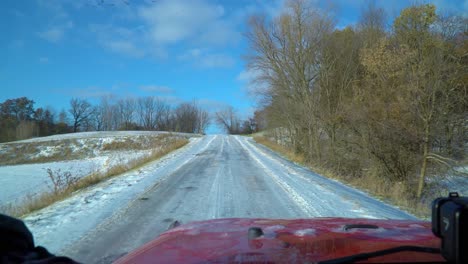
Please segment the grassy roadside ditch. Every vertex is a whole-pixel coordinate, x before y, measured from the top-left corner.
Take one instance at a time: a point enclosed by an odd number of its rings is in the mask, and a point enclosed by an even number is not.
[[[301,155],[297,154],[293,151],[262,136],[252,136],[255,141],[280,154],[286,158],[296,163],[300,164],[325,177],[337,180],[343,183],[362,190],[376,197],[392,204],[422,219],[429,219],[430,215],[430,208],[426,205],[424,205],[413,198],[407,196],[405,186],[399,183],[391,183],[374,176],[370,173],[357,178],[346,177],[346,175],[339,175],[326,168],[305,162],[305,158]]]
[[[122,164],[118,164],[110,167],[104,172],[95,172],[81,178],[77,178],[68,172],[64,172],[48,170],[49,178],[51,180],[54,190],[51,192],[46,192],[32,198],[30,197],[25,199],[23,203],[1,209],[7,214],[16,217],[20,217],[41,209],[71,196],[74,192],[93,185],[131,170],[136,169],[148,163],[156,160],[173,151],[182,147],[187,144],[190,140],[183,138],[166,139],[165,144],[161,145],[157,148],[153,149],[149,154]],[[125,147],[120,144],[119,149],[123,149]]]

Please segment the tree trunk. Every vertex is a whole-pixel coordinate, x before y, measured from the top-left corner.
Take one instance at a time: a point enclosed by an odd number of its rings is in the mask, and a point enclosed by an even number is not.
[[[417,193],[417,199],[421,198],[422,193],[425,181],[426,172],[427,168],[427,158],[429,150],[429,127],[427,123],[425,126],[425,132],[423,150],[423,158],[422,165],[420,173],[418,186]]]
[[[336,155],[335,145],[336,143],[336,128],[334,123],[331,127],[330,134],[330,145],[331,157],[335,157]]]
[[[447,120],[445,127],[445,141],[447,153],[448,156],[451,157],[453,156],[453,148],[452,144],[453,138],[453,127],[452,130],[449,123]]]

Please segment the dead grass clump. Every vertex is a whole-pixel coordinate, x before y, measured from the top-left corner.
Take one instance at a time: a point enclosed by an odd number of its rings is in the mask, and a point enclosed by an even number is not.
[[[135,149],[137,150],[142,148],[142,144],[137,141],[130,138],[125,138],[122,140],[118,140],[116,139],[111,142],[103,144],[102,149],[104,151],[109,151],[128,150]]]
[[[126,138],[112,141],[103,145],[102,150],[107,151],[132,150],[146,150],[150,149],[157,148],[166,143],[170,143],[174,138],[174,136],[167,134],[159,134],[161,135],[143,136],[138,136],[130,138]]]
[[[47,156],[39,156],[23,160],[17,163],[24,164],[39,163],[43,163],[59,161],[71,160],[79,158],[80,155],[78,154],[73,153],[73,152],[70,147],[66,147],[57,151],[51,155]]]
[[[12,165],[23,164],[42,163],[75,159],[80,157],[81,153],[74,153],[72,149],[77,142],[76,140],[64,140],[59,142],[57,141],[38,142],[16,143],[4,143],[4,150],[0,154],[0,165]],[[54,148],[54,152],[47,155],[37,155],[41,152],[41,148],[46,148],[50,147]]]
[[[262,136],[255,136],[253,137],[256,142],[261,144],[273,150],[273,151],[277,152],[286,157],[290,160],[297,163],[301,164],[305,164],[305,159],[304,155],[295,153],[295,152],[290,150],[285,147]]]
[[[19,217],[26,214],[34,211],[39,210],[55,202],[59,201],[63,199],[68,195],[66,191],[57,193],[49,192],[43,193],[34,197],[30,196],[25,199],[20,206],[16,206],[10,205],[1,208],[1,211],[8,215],[15,217]]]
[[[49,179],[52,184],[53,192],[55,193],[59,193],[66,189],[71,187],[76,184],[79,180],[79,177],[75,176],[69,171],[63,171],[62,173],[61,169],[58,169],[54,171],[50,168],[46,169]]]

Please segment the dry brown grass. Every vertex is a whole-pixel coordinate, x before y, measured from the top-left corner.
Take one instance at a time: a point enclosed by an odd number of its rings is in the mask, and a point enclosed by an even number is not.
[[[158,147],[161,147],[154,150],[148,155],[131,161],[125,164],[119,164],[110,168],[104,173],[94,173],[82,178],[73,184],[57,192],[52,192],[44,193],[35,197],[28,197],[24,203],[16,206],[10,206],[1,208],[1,211],[13,216],[19,217],[40,209],[71,196],[75,192],[82,189],[96,184],[110,178],[131,170],[136,169],[150,162],[154,161],[171,152],[185,145],[189,142],[187,139],[171,138],[165,137],[165,144]]]
[[[303,155],[295,153],[281,145],[274,142],[273,142],[265,137],[259,136],[254,136],[253,138],[256,142],[261,144],[273,150],[274,151],[279,153],[284,156],[288,159],[292,161],[300,164],[304,164],[305,162],[305,158]]]
[[[6,143],[2,146],[5,150],[0,155],[0,166],[23,164],[42,163],[68,160],[77,159],[81,157],[82,153],[74,153],[70,146],[76,144],[76,140],[62,140],[59,145],[60,149],[53,153],[49,156],[33,156],[40,152],[41,147],[57,147],[58,141],[39,142],[17,143]]]
[[[102,147],[102,150],[107,151],[116,151],[120,150],[137,149],[137,150],[142,149],[142,143],[130,138],[125,138],[121,141],[115,140],[109,143],[105,143]]]
[[[63,199],[67,197],[67,193],[68,192],[64,191],[60,193],[47,192],[34,197],[28,197],[24,200],[22,204],[18,206],[12,206],[12,205],[1,207],[1,211],[8,215],[15,217],[19,217],[26,214],[45,207],[55,202]]]
[[[24,164],[43,163],[69,160],[80,159],[84,157],[92,157],[96,154],[91,150],[108,151],[137,150],[147,150],[156,148],[172,140],[174,136],[170,134],[160,134],[158,135],[127,137],[116,137],[110,142],[99,145],[95,138],[90,138],[87,146],[82,147],[78,139],[68,139],[51,141],[39,142],[11,143],[6,143],[1,146],[0,157],[0,166]],[[48,147],[54,148],[54,152],[47,156],[43,155],[37,155],[41,150]]]
[[[376,173],[371,171],[365,173],[360,177],[347,177],[347,175],[341,175],[334,172],[329,169],[305,162],[304,156],[297,154],[293,151],[266,138],[261,136],[255,136],[254,140],[259,143],[282,155],[288,159],[307,167],[319,174],[332,179],[338,180],[346,184],[365,191],[380,199],[395,205],[423,219],[429,219],[430,215],[430,208],[409,195],[408,187],[403,182],[393,182],[387,181],[380,177],[377,177]]]

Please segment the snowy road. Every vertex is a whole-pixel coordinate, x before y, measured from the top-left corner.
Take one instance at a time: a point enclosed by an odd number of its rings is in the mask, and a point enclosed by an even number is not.
[[[74,258],[83,263],[107,263],[149,241],[165,230],[175,220],[185,223],[196,220],[236,217],[275,218],[342,217],[388,218],[397,219],[415,219],[410,215],[374,199],[362,192],[325,178],[286,160],[247,137],[215,135],[196,139],[183,149],[160,161],[142,168],[143,171],[134,185],[119,187],[119,181],[138,176],[130,174],[115,179],[115,183],[98,185],[99,191],[88,190],[78,194],[70,199],[27,218],[26,221],[37,237],[39,243],[56,251]],[[93,193],[103,201],[81,203],[84,197],[90,197]],[[114,187],[112,192],[106,190]]]

